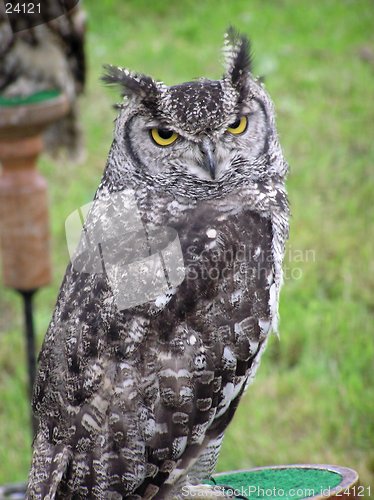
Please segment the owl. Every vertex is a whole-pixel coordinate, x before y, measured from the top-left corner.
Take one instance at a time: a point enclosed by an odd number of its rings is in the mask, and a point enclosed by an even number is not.
[[[63,0],[44,0],[41,4],[21,3],[21,10],[17,11],[20,6],[14,2],[11,10],[8,3],[4,6],[0,5],[0,93],[7,97],[22,97],[51,88],[61,90],[69,100],[70,110],[66,116],[48,129],[44,139],[47,150],[55,155],[64,147],[72,158],[80,152],[80,141],[81,135],[78,120],[77,97],[83,90],[85,82],[85,54],[84,49],[85,15],[78,6],[73,8],[75,2]],[[33,14],[24,12],[26,6]]]
[[[252,381],[271,332],[277,330],[279,293],[282,281],[282,262],[288,231],[288,205],[285,182],[288,167],[279,143],[275,125],[273,105],[262,85],[252,76],[248,39],[230,28],[224,42],[225,73],[220,80],[201,79],[171,86],[125,69],[108,66],[103,81],[120,86],[123,96],[115,126],[114,137],[104,173],[83,225],[81,240],[67,269],[40,356],[39,370],[33,396],[33,409],[39,420],[27,493],[29,499],[177,499],[222,498],[225,494],[203,483],[215,470],[224,434],[248,385]]]

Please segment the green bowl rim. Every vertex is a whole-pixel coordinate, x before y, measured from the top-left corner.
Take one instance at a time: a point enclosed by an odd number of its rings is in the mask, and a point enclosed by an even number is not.
[[[300,469],[323,470],[339,474],[342,479],[340,483],[330,490],[330,495],[333,496],[345,489],[350,489],[358,483],[359,477],[357,471],[351,468],[342,466],[327,464],[287,464],[285,465],[276,465],[256,467],[248,469],[230,471],[226,471],[214,474],[212,478],[229,475],[233,475],[248,472],[252,472],[270,470],[278,470],[296,468]],[[312,497],[308,497],[308,500],[326,500],[328,497],[321,495],[317,495]]]
[[[5,97],[0,94],[0,108],[13,108],[22,106],[30,106],[39,105],[48,101],[58,99],[62,94],[61,90],[55,88],[51,88],[40,91],[35,92],[29,95],[20,97]]]

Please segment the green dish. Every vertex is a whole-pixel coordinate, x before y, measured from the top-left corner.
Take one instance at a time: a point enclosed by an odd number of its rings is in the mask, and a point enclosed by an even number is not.
[[[342,482],[342,477],[339,473],[324,469],[312,468],[284,467],[286,468],[269,468],[218,475],[214,477],[215,481],[217,485],[224,485],[228,488],[227,492],[230,493],[229,489],[234,490],[234,494],[241,495],[249,500],[268,499],[298,500],[319,495],[327,497],[329,492],[338,486]]]

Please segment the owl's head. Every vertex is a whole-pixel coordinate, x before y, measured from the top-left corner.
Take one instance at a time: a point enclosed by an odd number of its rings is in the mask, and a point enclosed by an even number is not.
[[[283,175],[285,167],[282,161],[275,161],[279,148],[274,121],[274,113],[271,101],[262,86],[251,74],[251,63],[248,39],[229,28],[224,43],[225,72],[221,80],[202,79],[169,87],[147,76],[136,74],[126,69],[110,66],[106,66],[105,83],[120,85],[125,101],[121,108],[116,127],[116,140],[117,154],[122,154],[132,163],[125,168],[133,169],[138,178],[148,179],[152,184],[179,191],[187,195],[197,188],[211,192],[219,190],[223,186],[235,186],[247,179],[253,182],[276,175]]]

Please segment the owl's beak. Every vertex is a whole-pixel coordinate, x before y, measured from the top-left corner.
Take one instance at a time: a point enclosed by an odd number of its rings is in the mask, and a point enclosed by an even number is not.
[[[208,171],[212,179],[214,180],[216,175],[216,166],[217,166],[215,157],[214,153],[215,147],[213,143],[209,138],[205,137],[200,144],[200,149],[203,155],[203,162],[202,167]]]

